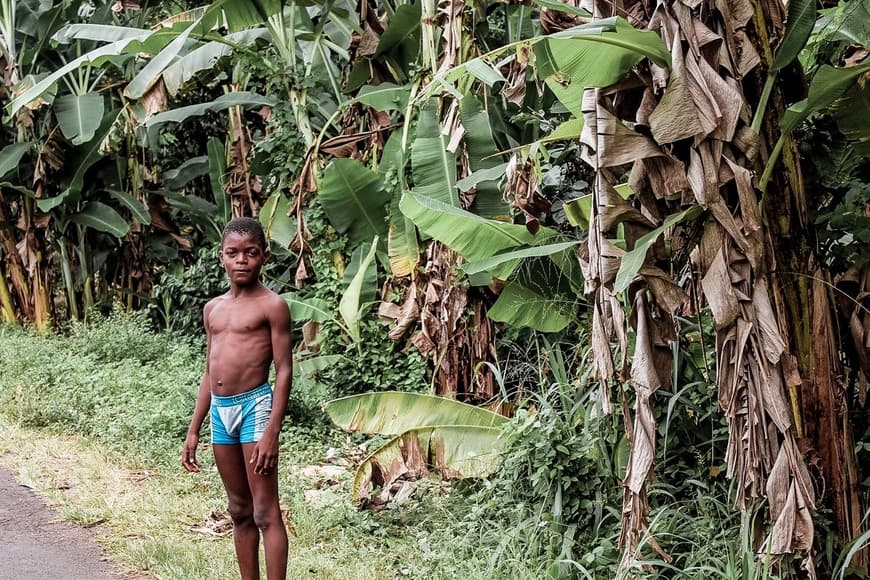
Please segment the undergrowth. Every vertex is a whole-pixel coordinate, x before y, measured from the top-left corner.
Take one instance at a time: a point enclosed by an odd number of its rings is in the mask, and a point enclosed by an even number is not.
[[[524,337],[527,350],[508,359],[517,372],[499,372],[502,391],[522,396],[520,408],[506,426],[504,461],[488,480],[452,483],[423,480],[410,500],[379,512],[359,511],[351,505],[352,465],[328,465],[327,456],[359,457],[361,439],[329,427],[319,405],[336,391],[314,380],[299,381],[282,434],[281,500],[290,513],[292,566],[296,577],[357,578],[363,569],[370,578],[459,578],[464,579],[613,578],[620,559],[622,487],[629,450],[619,409],[633,394],[612,391],[616,413],[603,414],[600,388],[588,376],[588,342],[582,337],[552,343],[535,336]],[[182,474],[177,455],[192,411],[203,362],[202,345],[150,328],[145,315],[116,312],[111,317],[90,316],[87,324],[75,323],[63,335],[39,336],[17,328],[0,326],[0,418],[18,430],[17,440],[37,454],[46,452],[38,442],[57,433],[78,436],[90,453],[106,451],[110,462],[135,473],[146,472],[150,487],[106,497],[116,475],[75,485],[95,492],[62,498],[64,517],[87,525],[102,522],[115,530],[113,554],[134,568],[152,570],[160,578],[233,577],[231,541],[222,537],[211,547],[189,531],[223,509],[226,501],[206,443],[202,452],[203,474]],[[717,408],[699,329],[688,322],[674,360],[682,382],[676,391],[656,393],[657,452],[654,481],[648,486],[649,529],[638,550],[631,578],[758,578],[777,577],[754,556],[752,530],[763,529],[764,511],[752,512],[743,519],[733,508],[733,491],[723,471],[727,429]],[[844,548],[832,545],[816,561],[825,571],[846,560]],[[21,461],[20,474],[42,481],[51,463]],[[192,537],[197,541],[196,551],[183,553]],[[146,514],[144,523],[127,512]]]

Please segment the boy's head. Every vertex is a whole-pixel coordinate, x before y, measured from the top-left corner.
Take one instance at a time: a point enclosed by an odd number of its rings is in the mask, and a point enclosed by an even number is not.
[[[257,240],[262,250],[268,251],[268,247],[264,230],[261,224],[255,219],[247,217],[238,217],[230,220],[225,227],[222,233],[221,244],[222,249],[228,236],[232,234],[237,234],[250,236]]]
[[[247,286],[258,283],[260,270],[269,258],[270,250],[266,240],[265,232],[259,222],[250,218],[233,218],[223,230],[220,254],[220,260],[226,271],[231,283],[236,286]]]

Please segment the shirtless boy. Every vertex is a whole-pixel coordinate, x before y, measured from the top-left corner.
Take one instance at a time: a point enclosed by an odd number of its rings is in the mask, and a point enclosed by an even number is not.
[[[237,218],[230,221],[223,232],[220,259],[229,277],[230,288],[227,293],[210,301],[204,308],[204,324],[207,337],[206,369],[200,385],[192,419],[181,453],[181,461],[186,471],[195,472],[201,469],[196,454],[200,431],[206,415],[210,414],[214,458],[228,496],[228,510],[234,523],[233,538],[242,580],[259,579],[259,532],[262,531],[268,580],[280,580],[286,577],[288,540],[279,505],[277,478],[279,435],[290,392],[292,368],[289,308],[285,301],[260,283],[259,275],[270,254],[263,230],[258,221],[248,218]],[[273,360],[276,372],[274,392],[267,382]]]

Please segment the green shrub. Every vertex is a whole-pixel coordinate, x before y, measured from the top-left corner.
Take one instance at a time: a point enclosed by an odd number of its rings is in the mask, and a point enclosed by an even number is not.
[[[0,336],[3,346],[0,350],[0,403],[6,414],[24,426],[92,436],[112,450],[123,454],[129,459],[150,464],[175,464],[177,451],[188,424],[202,372],[202,357],[199,349],[169,334],[151,332],[143,315],[116,315],[106,318],[94,317],[86,324],[73,324],[70,336],[37,336],[15,328],[3,327]]]

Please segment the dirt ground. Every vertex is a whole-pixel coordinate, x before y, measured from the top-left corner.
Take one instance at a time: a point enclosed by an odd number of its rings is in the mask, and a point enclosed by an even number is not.
[[[56,515],[52,513],[34,492],[18,483],[7,469],[0,467],[0,580],[116,580],[130,577],[113,568],[106,559],[89,530],[57,521]]]

